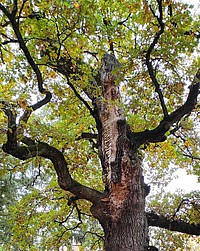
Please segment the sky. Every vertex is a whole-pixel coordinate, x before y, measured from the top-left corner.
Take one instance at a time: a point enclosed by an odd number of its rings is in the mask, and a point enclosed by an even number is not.
[[[199,4],[200,4],[200,0],[183,0],[181,1],[189,4],[192,4],[196,6]]]
[[[198,177],[194,175],[187,175],[186,171],[183,169],[181,169],[175,172],[175,176],[176,174],[178,177],[178,178],[171,181],[169,185],[167,186],[165,190],[168,192],[174,192],[178,189],[180,189],[184,191],[185,192],[189,192],[195,190],[200,190],[200,183],[198,183]]]

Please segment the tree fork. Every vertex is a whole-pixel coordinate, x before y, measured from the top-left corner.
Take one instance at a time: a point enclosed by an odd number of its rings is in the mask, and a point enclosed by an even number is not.
[[[137,133],[131,132],[130,128],[125,119],[120,104],[120,95],[117,81],[120,69],[120,65],[114,55],[106,53],[102,60],[102,66],[99,71],[99,76],[97,84],[101,87],[101,96],[93,100],[93,104],[95,109],[95,117],[97,124],[98,134],[88,136],[98,138],[99,156],[101,160],[106,191],[102,193],[84,186],[72,179],[68,171],[67,164],[62,153],[58,150],[45,143],[40,142],[36,142],[26,137],[17,137],[18,133],[23,134],[23,131],[18,130],[20,126],[16,124],[16,116],[4,103],[3,108],[8,118],[8,122],[7,143],[3,145],[3,150],[8,153],[20,159],[27,159],[36,156],[40,156],[51,160],[57,173],[59,185],[65,190],[72,192],[79,199],[85,199],[92,202],[91,211],[94,217],[98,219],[104,229],[105,235],[105,250],[134,251],[154,250],[148,246],[147,221],[145,211],[145,198],[147,194],[146,186],[143,180],[141,162],[137,152],[138,147],[143,143],[148,142],[157,142],[165,140],[164,135],[170,128],[173,123],[191,112],[196,103],[199,90],[199,71],[198,71],[190,88],[190,92],[186,101],[182,106],[170,114],[168,118],[163,120],[154,130]],[[169,224],[163,220],[155,223],[149,217],[148,221],[150,225],[154,224],[161,227],[167,228]],[[32,106],[35,110],[48,103],[50,99],[48,97]],[[183,231],[180,227],[184,224],[183,223],[174,224],[174,230]],[[27,123],[29,117],[25,114],[19,120]],[[190,233],[194,232],[197,228],[193,227]],[[17,143],[19,139],[23,145]],[[198,226],[195,235],[199,231]]]

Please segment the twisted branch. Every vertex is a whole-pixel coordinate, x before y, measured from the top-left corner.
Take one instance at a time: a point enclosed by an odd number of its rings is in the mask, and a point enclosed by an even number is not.
[[[18,143],[19,129],[16,122],[16,113],[12,111],[9,107],[3,104],[3,109],[8,118],[8,122],[7,141],[2,147],[3,151],[21,160],[26,160],[38,156],[43,157],[51,161],[57,174],[58,179],[58,183],[63,190],[69,191],[74,194],[80,199],[85,199],[94,203],[95,202],[101,199],[105,196],[104,194],[81,184],[72,178],[69,172],[67,163],[62,152],[55,148],[47,144],[48,143],[34,141],[34,140],[25,136],[20,136],[20,143]]]
[[[19,26],[19,22],[16,22],[16,15],[18,10],[17,1],[18,0],[13,0],[13,8],[11,12],[11,14],[0,2],[0,10],[6,15],[9,20],[17,39],[17,41],[25,56],[28,62],[35,73],[36,75],[38,86],[39,91],[41,94],[45,94],[45,98],[31,106],[27,106],[24,112],[19,121],[19,124],[26,123],[32,112],[47,104],[51,100],[52,96],[52,94],[43,87],[43,80],[42,75],[39,68],[35,62],[34,61],[25,43],[20,31]],[[27,0],[24,0],[22,6],[20,10],[20,14],[21,12],[23,7],[26,1]]]

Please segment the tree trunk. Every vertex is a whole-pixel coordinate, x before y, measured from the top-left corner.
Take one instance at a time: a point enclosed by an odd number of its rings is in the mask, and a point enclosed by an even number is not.
[[[102,92],[102,97],[95,100],[97,115],[97,120],[99,140],[98,139],[99,151],[99,158],[100,156],[103,172],[103,179],[107,194],[107,198],[101,200],[101,203],[94,204],[91,210],[94,216],[100,221],[105,233],[105,251],[144,251],[147,244],[147,223],[145,213],[145,186],[142,174],[141,161],[137,154],[137,150],[128,137],[130,130],[120,107],[120,102],[119,85],[117,81],[118,76],[117,71],[119,71],[120,65],[114,55],[106,54],[102,61],[102,66],[99,72],[99,82]]]
[[[101,204],[93,205],[92,210],[93,216],[97,218],[101,224],[104,230],[105,236],[105,251],[142,251],[147,250],[148,242],[147,228],[147,224],[145,212],[145,187],[141,173],[140,159],[136,157],[130,159],[123,157],[121,166],[122,172],[121,181],[111,184],[108,189],[108,197],[101,200]]]
[[[147,244],[146,221],[144,213],[144,207],[142,201],[136,198],[129,199],[125,204],[124,202],[123,208],[118,208],[115,205],[115,211],[117,211],[118,216],[115,220],[113,213],[110,212],[113,218],[110,221],[108,226],[107,224],[107,229],[104,228],[105,234],[105,251],[114,251],[118,250],[119,251],[144,251]],[[121,201],[118,202],[121,203]]]

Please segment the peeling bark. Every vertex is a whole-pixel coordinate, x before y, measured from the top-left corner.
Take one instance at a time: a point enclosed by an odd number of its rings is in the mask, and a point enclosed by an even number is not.
[[[125,159],[125,156],[122,162],[122,172],[121,181],[117,183],[112,182],[108,196],[106,199],[103,199],[101,204],[93,205],[92,210],[93,215],[99,220],[104,230],[105,234],[105,250],[113,251],[117,250],[126,251],[145,251],[148,245],[147,226],[146,216],[144,211],[145,207],[145,193],[144,184],[141,172],[141,162],[139,158],[135,154],[135,157],[130,159],[130,158]]]
[[[116,183],[120,181],[121,177],[120,163],[122,156],[122,149],[120,145],[126,138],[125,123],[125,119],[122,111],[119,107],[120,97],[119,92],[119,88],[116,82],[117,78],[117,74],[113,72],[119,70],[120,65],[114,55],[106,53],[102,60],[102,66],[99,72],[99,82],[101,86],[102,92],[102,98],[99,98],[96,102],[98,112],[98,116],[101,123],[101,129],[99,132],[99,149],[103,170],[103,176],[105,179],[106,186],[107,185],[112,182]]]
[[[145,211],[145,185],[143,181],[141,162],[137,155],[137,150],[132,148],[130,141],[127,137],[127,130],[128,126],[120,106],[120,100],[119,87],[117,81],[118,74],[117,73],[120,69],[120,65],[114,55],[110,54],[106,54],[102,60],[102,66],[99,71],[99,81],[102,91],[102,97],[95,102],[98,113],[99,126],[98,131],[99,156],[102,164],[104,180],[108,195],[104,202],[103,213],[99,208],[101,207],[95,207],[98,212],[93,208],[93,215],[98,218],[104,229],[105,235],[105,251],[117,250],[126,251],[130,250],[135,251],[143,251],[147,245],[147,225]]]
[[[67,164],[63,155],[60,151],[43,142],[37,142],[26,137],[22,137],[23,133],[20,123],[23,122],[27,123],[29,117],[32,111],[37,109],[49,102],[51,98],[51,94],[47,92],[45,98],[26,110],[20,119],[18,126],[16,123],[16,114],[3,104],[4,110],[8,118],[8,124],[7,141],[3,146],[3,150],[7,153],[19,159],[25,160],[37,156],[43,157],[52,161],[58,178],[58,182],[61,188],[68,191],[76,195],[76,199],[85,199],[92,202],[91,211],[94,217],[98,219],[104,229],[105,235],[105,251],[135,251],[154,250],[148,246],[147,223],[145,208],[146,187],[143,180],[142,172],[141,161],[137,154],[137,150],[140,145],[147,142],[156,142],[165,140],[165,134],[170,128],[172,124],[192,111],[196,104],[199,90],[199,72],[197,73],[189,93],[188,98],[182,106],[173,112],[166,118],[153,130],[136,133],[132,132],[123,115],[123,111],[120,105],[120,98],[119,89],[117,81],[120,65],[114,55],[106,54],[102,61],[102,67],[100,68],[97,84],[101,87],[102,97],[93,100],[95,118],[97,123],[98,135],[82,134],[82,138],[94,138],[98,140],[99,155],[102,166],[106,191],[102,193],[88,187],[84,186],[72,178],[68,170]],[[148,221],[149,225],[162,227],[170,230],[199,235],[199,226],[196,226],[182,222],[172,222],[160,216],[148,214]]]

